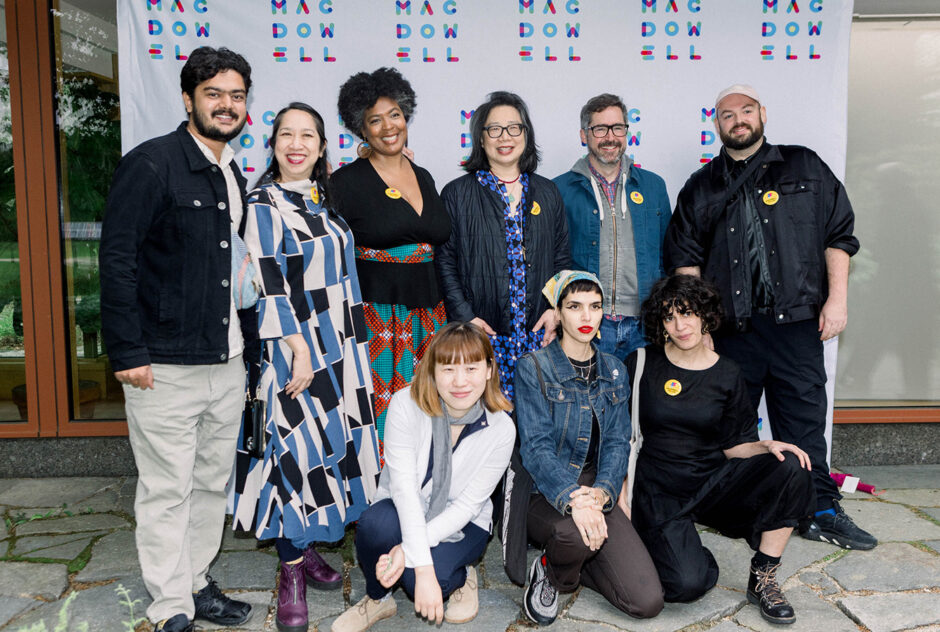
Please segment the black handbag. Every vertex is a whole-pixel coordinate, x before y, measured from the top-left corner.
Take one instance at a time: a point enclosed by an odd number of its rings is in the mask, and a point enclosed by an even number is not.
[[[250,388],[246,392],[246,401],[243,416],[243,449],[252,457],[258,459],[263,457],[266,443],[265,430],[265,401],[256,398]]]

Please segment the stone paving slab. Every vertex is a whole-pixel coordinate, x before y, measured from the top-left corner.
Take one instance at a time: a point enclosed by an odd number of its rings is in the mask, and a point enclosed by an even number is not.
[[[197,629],[202,630],[261,631],[265,629],[265,624],[270,610],[272,611],[275,604],[272,591],[233,592],[225,591],[227,595],[235,599],[247,602],[252,605],[252,612],[247,621],[239,626],[220,626],[201,619],[197,621]]]
[[[4,489],[0,493],[0,504],[18,507],[60,507],[64,504],[71,506],[115,484],[115,479],[107,477],[75,477],[77,478],[17,479],[4,479]]]
[[[133,532],[129,530],[120,530],[104,537],[96,543],[93,549],[91,558],[87,565],[74,577],[76,582],[95,582],[119,578],[140,577],[140,569]]]
[[[888,490],[883,494],[877,496],[878,500],[903,504],[918,507],[940,507],[940,490],[932,489],[897,489],[895,490]],[[853,498],[857,499],[869,497],[864,494],[857,494],[855,495],[846,495],[846,499]]]
[[[940,540],[935,540],[937,541],[928,541],[924,543],[931,548],[939,553],[940,553]]]
[[[885,592],[940,586],[940,558],[932,554],[917,549],[907,543],[888,543],[880,545],[871,551],[854,551],[831,563],[824,570],[847,591],[869,590]]]
[[[0,562],[0,596],[15,597],[33,597],[48,600],[57,599],[66,589],[68,585],[67,568],[65,564],[57,564],[22,562]]]
[[[15,533],[19,536],[38,534],[62,533],[70,533],[105,530],[124,528],[131,526],[124,518],[109,514],[85,514],[30,521],[15,527]]]
[[[850,501],[842,502],[843,509],[861,527],[867,530],[878,539],[880,543],[886,542],[909,541],[940,539],[940,526],[922,518],[906,507],[899,505],[874,501]]]
[[[797,586],[784,592],[793,607],[797,618],[794,624],[786,626],[787,632],[818,632],[822,630],[829,632],[858,632],[858,626],[834,605],[821,598],[812,590],[805,586]],[[733,620],[750,630],[758,632],[779,632],[782,626],[774,624],[762,619],[758,605],[748,604],[734,615]]]
[[[19,557],[32,558],[42,558],[66,560],[72,560],[82,552],[94,538],[107,533],[103,531],[60,535],[22,537],[17,539],[12,554]]]
[[[878,490],[887,489],[940,489],[940,464],[920,464],[913,465],[869,466],[862,465],[838,467],[840,471],[850,473],[858,477],[864,482],[874,485]]]
[[[605,622],[617,628],[634,632],[672,632],[696,623],[715,621],[731,614],[740,608],[746,601],[744,594],[716,587],[694,602],[685,604],[667,603],[661,613],[655,618],[642,620],[632,618],[612,606],[599,594],[590,590],[582,589],[572,607],[567,612],[567,618],[584,622]]]
[[[12,619],[16,616],[30,608],[38,606],[42,604],[42,602],[27,598],[5,597],[0,597],[0,629]]]
[[[940,508],[931,508],[925,507],[919,509],[936,520],[940,521]]]
[[[709,628],[709,632],[744,632],[748,631],[748,628],[743,627],[734,622],[735,621],[724,621],[712,628]]]
[[[126,598],[115,592],[120,584],[116,582],[75,592],[75,598],[67,606],[69,624],[65,629],[70,632],[80,629],[80,624],[87,623],[89,632],[126,632],[124,621],[130,621],[131,615],[129,607],[122,601]],[[11,630],[17,630],[43,624],[47,630],[55,630],[61,611],[65,607],[65,600],[45,604],[17,618]],[[134,604],[133,615],[135,619],[146,618],[145,609],[150,600],[141,579],[125,579],[121,584],[129,593],[128,597]]]
[[[134,495],[122,495],[117,485],[113,488],[107,489],[86,499],[81,501],[77,506],[78,511],[90,510],[97,513],[117,511],[132,517],[134,516]]]
[[[258,540],[251,534],[246,532],[237,532],[226,526],[223,535],[221,550],[226,551],[255,551],[262,548],[259,544]]]
[[[278,564],[277,557],[264,553],[252,551],[222,552],[210,568],[209,573],[223,590],[273,590]]]
[[[717,585],[741,591],[746,591],[749,573],[750,561],[754,553],[744,540],[728,538],[714,533],[706,532],[700,534],[703,544],[713,553],[719,566],[720,573]],[[794,535],[789,541],[785,552],[781,559],[781,567],[777,573],[778,581],[782,584],[787,579],[804,567],[827,556],[838,549],[834,546],[826,543],[809,541]]]
[[[848,596],[839,599],[840,607],[849,612],[851,617],[873,632],[892,632],[940,623],[940,593],[902,593],[882,595]]]
[[[822,595],[833,595],[842,591],[828,576],[823,573],[814,571],[806,571],[799,574],[798,578],[801,583],[812,588]]]

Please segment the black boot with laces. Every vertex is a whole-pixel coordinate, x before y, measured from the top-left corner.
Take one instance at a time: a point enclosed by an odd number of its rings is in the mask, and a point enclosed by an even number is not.
[[[779,563],[773,564],[755,565],[752,561],[747,590],[747,598],[750,603],[759,604],[762,617],[771,623],[780,624],[793,624],[796,619],[794,610],[784,596],[777,582],[776,572],[780,565]]]

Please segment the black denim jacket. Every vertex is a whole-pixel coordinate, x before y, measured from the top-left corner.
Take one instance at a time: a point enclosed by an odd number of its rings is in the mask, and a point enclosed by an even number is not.
[[[231,294],[231,223],[228,197],[224,174],[203,155],[183,122],[173,133],[144,142],[121,159],[114,174],[103,223],[99,257],[101,285],[101,310],[103,335],[113,370],[118,371],[154,363],[191,365],[221,363],[228,359],[228,336]],[[245,180],[233,161],[227,166],[233,170],[244,200]]]
[[[774,286],[774,322],[789,323],[817,317],[828,295],[828,280],[824,253],[827,248],[840,248],[852,256],[860,245],[854,234],[854,214],[843,185],[815,153],[802,146],[770,145],[766,148],[752,183],[746,184],[722,206],[721,202],[731,181],[723,154],[692,174],[680,192],[663,247],[665,268],[670,271],[683,266],[700,266],[703,277],[715,283],[720,291],[727,322],[743,321],[751,316],[751,291],[749,279],[746,231],[738,212],[737,196],[748,195],[758,212],[768,257],[770,279]]]

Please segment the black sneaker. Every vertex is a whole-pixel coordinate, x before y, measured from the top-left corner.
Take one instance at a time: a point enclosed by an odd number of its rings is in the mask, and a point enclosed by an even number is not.
[[[194,618],[203,619],[219,625],[238,625],[245,622],[251,614],[251,605],[245,602],[232,599],[224,594],[218,587],[216,583],[211,577],[207,576],[208,584],[198,592],[193,594],[195,610]]]
[[[558,591],[553,587],[546,574],[545,569],[546,558],[543,552],[533,563],[530,570],[529,582],[524,595],[524,612],[530,620],[540,625],[550,625],[557,618],[558,598]]]
[[[815,516],[806,524],[801,524],[800,534],[804,539],[827,542],[846,549],[861,550],[871,550],[877,545],[877,539],[869,533],[857,526],[854,522],[844,511],[838,503],[833,503],[834,514],[823,514]]]
[[[195,628],[193,622],[189,620],[187,616],[181,613],[174,616],[166,620],[159,622],[155,628],[156,632],[194,632]]]
[[[747,600],[753,604],[759,604],[762,617],[769,622],[777,624],[793,624],[796,619],[794,610],[784,596],[776,580],[776,572],[780,565],[779,563],[758,567],[751,566],[747,591]]]

